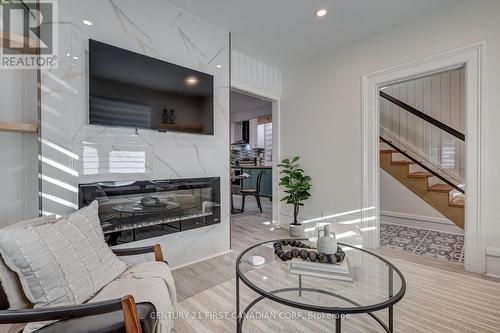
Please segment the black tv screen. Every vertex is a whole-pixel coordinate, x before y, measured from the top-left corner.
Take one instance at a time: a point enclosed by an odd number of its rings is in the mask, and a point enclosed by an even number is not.
[[[164,131],[186,132],[213,135],[213,76],[106,44],[93,40],[89,40],[89,124],[150,129]]]

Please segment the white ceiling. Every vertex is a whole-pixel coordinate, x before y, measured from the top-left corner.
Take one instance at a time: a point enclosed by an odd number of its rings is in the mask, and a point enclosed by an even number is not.
[[[326,51],[334,49],[370,36],[417,17],[431,12],[440,7],[460,2],[462,0],[167,0],[232,32],[234,49],[268,63],[282,67],[305,60]],[[329,11],[325,17],[318,19],[314,13],[321,8],[325,8]]]
[[[230,107],[231,117],[234,121],[238,121],[247,120],[259,117],[259,116],[270,115],[272,114],[272,103],[268,101],[258,98],[244,94],[233,91],[231,91],[231,103]]]

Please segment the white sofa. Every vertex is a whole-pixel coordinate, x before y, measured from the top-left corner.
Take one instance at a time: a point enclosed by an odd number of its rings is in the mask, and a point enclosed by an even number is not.
[[[113,281],[101,290],[95,297],[85,304],[81,305],[53,308],[31,309],[29,302],[24,296],[18,277],[0,260],[0,270],[9,270],[10,280],[2,279],[0,289],[0,333],[15,333],[22,332],[26,322],[53,320],[60,320],[50,325],[42,328],[37,333],[69,332],[76,333],[116,333],[121,332],[132,333],[141,332],[148,333],[157,331],[158,319],[156,314],[157,310],[153,304],[146,299],[152,296],[144,290],[144,286],[148,286],[149,290],[158,295],[158,293],[168,301],[175,303],[171,298],[176,296],[168,293],[161,294],[161,290],[155,289],[155,278],[135,279],[129,274],[145,268],[149,271],[153,270],[163,275],[168,268],[168,264],[163,259],[160,245],[148,247],[114,250],[112,251],[119,256],[134,256],[149,253],[155,254],[155,261],[147,262],[130,267],[117,279]],[[172,326],[172,319],[164,316],[167,328]],[[13,309],[10,303],[14,303],[18,307],[21,303],[24,309]],[[140,300],[136,304],[134,300]],[[126,293],[122,290],[126,288]]]
[[[173,325],[173,314],[176,297],[175,282],[159,245],[138,248],[110,249],[104,241],[98,215],[98,204],[95,202],[65,218],[45,217],[18,223],[0,230],[0,333],[34,332],[39,333],[69,332],[76,333],[168,333]],[[127,258],[137,260],[137,256],[144,257],[151,256],[139,264],[127,265]]]

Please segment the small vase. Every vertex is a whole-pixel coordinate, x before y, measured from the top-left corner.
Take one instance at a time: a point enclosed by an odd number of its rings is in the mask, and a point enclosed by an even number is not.
[[[336,254],[337,252],[337,244],[336,235],[332,232],[330,230],[330,226],[325,224],[324,229],[322,229],[318,230],[318,234],[317,249],[319,253],[328,254],[326,255],[332,254]],[[321,232],[323,232],[323,236],[321,236]]]
[[[176,118],[174,109],[171,109],[169,117],[169,120],[170,124],[174,125],[175,123]]]
[[[169,120],[168,110],[166,109],[163,110],[162,119],[162,123],[164,124],[168,124]]]

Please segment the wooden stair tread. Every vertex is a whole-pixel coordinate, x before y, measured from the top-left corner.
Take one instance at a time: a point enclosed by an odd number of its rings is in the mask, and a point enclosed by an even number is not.
[[[435,184],[433,185],[428,187],[428,191],[435,192],[444,192],[442,193],[450,192],[454,188],[447,184]]]
[[[418,172],[409,173],[408,177],[409,176],[411,178],[427,178],[433,176],[433,174],[429,172],[425,171],[416,171]]]
[[[455,223],[459,228],[464,228],[465,195],[455,193],[454,188],[445,183],[430,185],[429,182],[435,175],[423,168],[419,169],[408,166],[413,163],[407,160],[393,161],[395,154],[380,154],[380,167],[403,185],[440,212],[447,218]]]
[[[457,198],[453,200],[448,204],[452,207],[456,207],[461,208],[465,207],[465,199],[461,198]]]
[[[395,160],[394,162],[394,159],[391,163],[391,164],[396,165],[407,165],[416,164],[412,161],[406,160]]]

